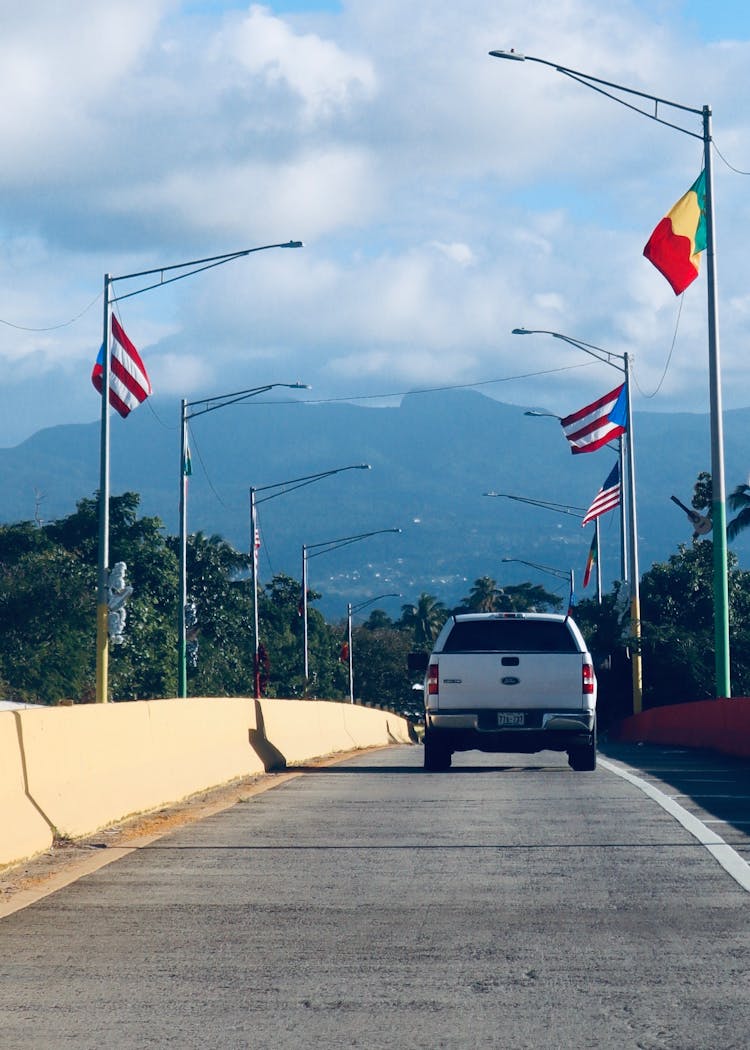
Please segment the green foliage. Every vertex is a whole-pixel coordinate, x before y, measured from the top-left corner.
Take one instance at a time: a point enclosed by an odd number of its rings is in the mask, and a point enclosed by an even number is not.
[[[94,696],[98,497],[81,500],[71,516],[41,527],[29,522],[0,526],[0,697],[44,703],[89,702]],[[129,492],[110,500],[110,562],[125,561],[134,591],[128,602],[124,644],[110,646],[109,672],[112,699],[174,697],[177,687],[178,539],[166,536],[159,518],[138,517],[139,495]],[[712,543],[706,539],[681,548],[665,562],[654,564],[640,582],[645,707],[713,696],[714,678]],[[252,696],[254,642],[250,558],[218,537],[196,533],[187,542],[188,597],[197,612],[198,661],[188,672],[189,695]],[[300,583],[279,574],[259,590],[259,639],[268,656],[264,696],[348,698],[348,661],[341,658],[347,625],[327,623],[314,604],[321,595],[308,592],[309,682],[305,683]],[[362,626],[354,627],[352,642],[355,697],[367,703],[389,706],[417,718],[422,703],[407,672],[407,653],[413,649],[429,650],[450,612],[438,598],[423,591],[415,603],[404,604],[397,622],[376,608]],[[632,701],[628,599],[620,584],[599,603],[585,599],[574,612],[596,660],[600,687],[600,724],[604,726],[630,712]],[[728,583],[734,695],[750,695],[750,606],[750,573],[740,571],[730,551]],[[459,610],[498,611],[560,609],[562,598],[528,582],[501,588],[489,575],[477,578]],[[702,510],[711,477],[700,475],[692,505]],[[738,486],[735,510],[744,499],[750,521],[750,486]]]
[[[250,556],[238,552],[218,535],[207,536],[199,532],[188,537],[186,547],[187,600],[195,605],[198,647],[196,665],[188,667],[188,694],[195,696],[253,696],[252,665],[253,644],[252,639],[252,594],[247,575],[251,561]],[[176,554],[178,541],[170,541]]]
[[[563,603],[562,598],[546,590],[543,586],[526,582],[501,588],[494,579],[484,575],[475,581],[469,594],[455,611],[459,613],[550,611],[559,610]]]
[[[391,627],[369,627],[365,625],[352,631],[352,656],[355,700],[367,703],[387,706],[408,716],[422,719],[422,694],[412,691],[413,681],[407,670],[407,656],[412,647],[412,639],[408,632]]]
[[[81,500],[72,516],[39,528],[29,521],[0,528],[0,675],[5,683],[5,695],[14,699],[51,704],[68,697],[79,703],[91,700],[94,696],[98,526],[98,498]],[[174,691],[177,565],[166,548],[158,518],[137,518],[138,495],[128,493],[110,500],[110,549],[113,562],[123,560],[128,564],[128,578],[135,591],[128,604],[125,644],[110,647],[110,680],[112,695],[118,699],[172,695]]]
[[[641,600],[644,689],[644,707],[713,697],[715,680],[714,649],[713,549],[712,541],[704,540],[689,547],[682,544],[666,563],[657,563],[641,578]],[[750,610],[750,573],[738,570],[736,555],[728,552],[728,586],[730,629],[732,637],[732,670],[735,693],[748,685],[748,649],[735,643],[743,637]]]
[[[22,538],[28,523],[18,526],[7,526],[0,529],[0,675],[5,683],[4,698],[26,702],[50,703],[65,697],[81,698],[92,688],[94,672],[95,569],[81,562],[74,554],[54,545],[41,533],[23,554]]]
[[[421,650],[429,650],[443,625],[450,614],[444,604],[435,597],[424,592],[420,595],[416,604],[409,604],[402,606],[402,615],[398,625],[411,633],[414,648]]]

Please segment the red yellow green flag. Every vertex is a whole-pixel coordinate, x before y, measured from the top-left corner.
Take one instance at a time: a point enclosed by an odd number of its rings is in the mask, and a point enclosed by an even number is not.
[[[584,589],[588,586],[592,573],[597,561],[597,555],[598,553],[596,539],[596,531],[594,533],[588,555],[583,577],[582,586]]]
[[[706,226],[705,221],[706,193],[704,169],[693,184],[655,228],[642,253],[665,277],[677,295],[681,294],[699,274],[700,253],[706,248]]]

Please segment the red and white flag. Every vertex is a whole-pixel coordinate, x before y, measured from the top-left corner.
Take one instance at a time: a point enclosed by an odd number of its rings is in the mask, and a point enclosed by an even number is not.
[[[114,315],[111,316],[112,340],[110,362],[110,379],[109,404],[124,418],[153,392],[145,366],[137,350]],[[92,372],[92,383],[101,396],[102,392],[104,369],[104,346],[102,346]]]
[[[627,427],[627,393],[624,383],[591,404],[560,420],[573,454],[595,451],[624,433]]]
[[[620,504],[621,494],[619,463],[616,462],[593,501],[582,521],[583,526],[605,513],[616,508]]]

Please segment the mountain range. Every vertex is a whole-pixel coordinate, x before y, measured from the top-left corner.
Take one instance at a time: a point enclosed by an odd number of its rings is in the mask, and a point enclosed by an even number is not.
[[[348,601],[358,605],[386,592],[399,595],[377,603],[393,614],[425,590],[452,606],[468,594],[474,580],[487,574],[502,584],[533,580],[562,595],[568,591],[564,580],[503,558],[526,560],[581,577],[593,531],[571,516],[510,499],[487,497],[489,491],[587,509],[614,463],[610,449],[573,457],[556,419],[525,416],[525,408],[497,401],[475,391],[453,390],[405,395],[398,406],[371,408],[345,403],[251,400],[190,422],[192,475],[189,480],[188,529],[222,536],[240,550],[250,549],[249,490],[356,464],[370,464],[370,471],[348,470],[292,492],[259,491],[260,580],[282,571],[300,580],[302,544],[308,545],[308,587],[321,593],[320,608],[329,617],[345,616]],[[708,415],[648,412],[634,417],[640,573],[691,541],[692,529],[686,515],[669,499],[673,494],[689,506],[698,472],[711,470]],[[14,448],[0,449],[0,522],[56,520],[73,512],[78,499],[94,495],[99,483],[99,422],[45,428]],[[143,514],[159,516],[169,533],[178,533],[180,403],[151,399],[125,421],[113,417],[111,441],[111,492],[138,491]],[[750,408],[724,413],[727,491],[748,479]],[[619,514],[611,511],[601,519],[603,581],[606,590],[619,575]],[[395,528],[403,531],[369,537],[332,550],[315,551],[315,544]],[[750,538],[741,537],[732,547],[746,568],[750,554]]]

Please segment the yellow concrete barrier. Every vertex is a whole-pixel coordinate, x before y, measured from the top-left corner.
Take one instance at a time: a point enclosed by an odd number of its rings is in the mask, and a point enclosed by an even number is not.
[[[53,839],[52,829],[27,793],[21,744],[19,738],[20,724],[14,711],[0,712],[0,814],[0,865],[23,859],[45,851],[52,845]]]
[[[61,836],[80,837],[116,820],[182,799],[193,793],[263,769],[248,742],[249,701],[220,699],[169,700],[80,706],[18,712],[22,723],[30,794]]]
[[[237,778],[342,751],[410,740],[407,720],[391,713],[337,702],[211,698],[191,698],[0,712],[0,799],[4,813],[0,829],[0,865],[12,863],[49,848],[53,834],[76,839],[132,815],[152,810]]]

